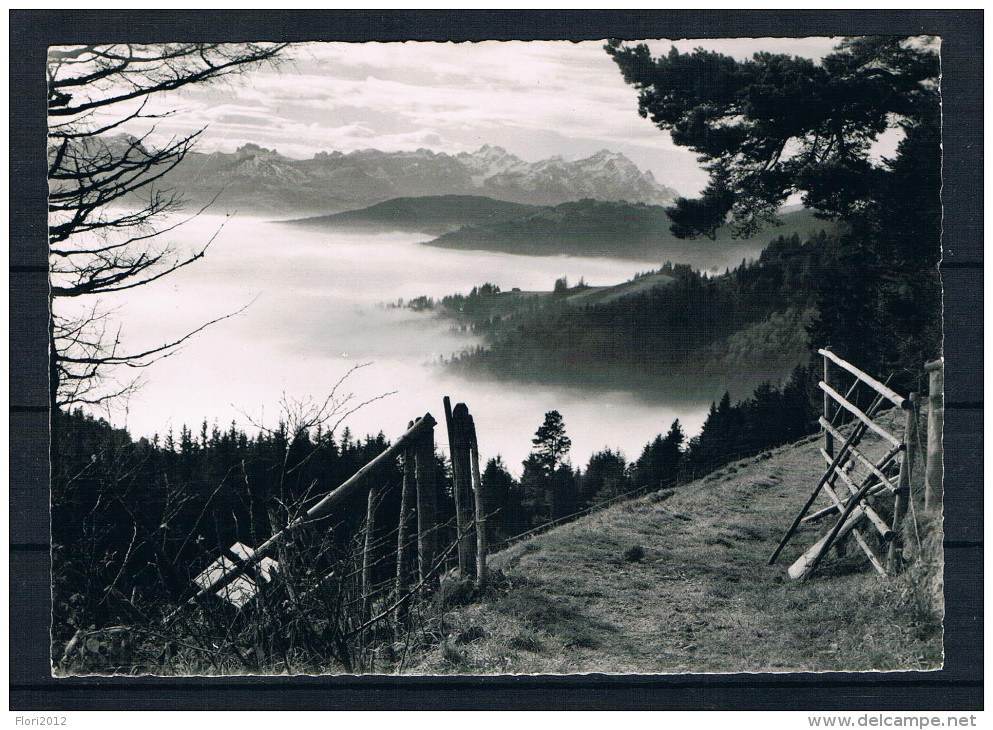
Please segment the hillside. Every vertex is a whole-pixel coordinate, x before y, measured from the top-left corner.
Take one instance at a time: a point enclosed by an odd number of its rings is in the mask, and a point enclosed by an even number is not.
[[[391,199],[362,209],[324,216],[311,217],[285,221],[289,224],[314,228],[371,232],[392,231],[408,231],[439,235],[467,226],[483,225],[523,217],[539,209],[535,206],[498,200],[482,196],[454,195]]]
[[[448,610],[441,620],[443,640],[416,658],[408,672],[481,674],[606,672],[645,673],[936,669],[942,664],[940,568],[919,563],[897,578],[880,578],[869,568],[862,553],[849,547],[842,558],[832,553],[812,579],[798,584],[786,578],[786,567],[826,529],[823,523],[802,528],[773,567],[766,561],[823,470],[814,437],[736,463],[692,483],[622,503],[514,545],[490,558],[503,580],[480,601]],[[940,546],[940,534],[930,534],[927,519],[919,514],[919,529],[926,547]],[[639,546],[645,554],[639,561],[625,559],[625,553]],[[911,532],[907,549],[917,549]]]
[[[648,293],[673,281],[673,277],[660,272],[642,274],[631,280],[614,285],[604,286],[591,286],[581,283],[571,286],[565,281],[566,287],[561,290],[547,291],[523,291],[516,288],[510,291],[501,291],[492,285],[477,286],[467,295],[455,294],[447,296],[438,301],[423,296],[415,299],[403,305],[418,311],[430,310],[451,318],[481,334],[499,329],[504,321],[514,317],[515,322],[535,316],[544,316],[553,311],[564,312],[571,308],[605,304],[633,295]]]
[[[428,243],[433,246],[466,250],[484,250],[526,255],[605,256],[643,260],[697,261],[702,250],[731,251],[730,262],[736,263],[743,258],[754,254],[753,247],[731,235],[727,229],[720,230],[714,240],[686,240],[676,238],[670,231],[671,222],[663,206],[585,199],[542,209],[520,218],[467,227],[440,236]],[[802,238],[831,226],[804,209],[784,213],[781,217],[782,225],[774,230],[777,235],[799,234]],[[741,252],[737,257],[733,253],[735,248]]]
[[[719,276],[708,276],[685,265],[666,264],[649,277],[642,276],[611,290],[574,288],[561,293],[520,293],[517,310],[498,306],[506,294],[447,297],[441,301],[441,314],[454,318],[482,338],[482,344],[454,355],[448,365],[455,371],[503,380],[565,384],[593,388],[614,387],[627,389],[650,399],[696,398],[717,399],[727,389],[737,398],[746,396],[762,382],[783,383],[795,366],[806,362],[810,351],[808,326],[816,315],[818,290],[832,266],[837,247],[835,238],[820,234],[802,242],[798,235],[777,238],[763,249],[757,261],[744,263]]]

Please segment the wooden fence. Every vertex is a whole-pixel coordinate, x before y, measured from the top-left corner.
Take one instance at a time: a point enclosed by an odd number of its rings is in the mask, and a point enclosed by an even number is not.
[[[918,430],[918,397],[916,393],[903,397],[878,380],[826,349],[821,349],[825,378],[818,384],[823,394],[823,413],[819,420],[824,437],[824,447],[818,450],[827,468],[769,560],[773,564],[801,525],[830,517],[836,518],[830,529],[792,564],[788,572],[792,579],[804,579],[814,572],[832,546],[850,534],[877,572],[883,576],[900,569],[902,558],[900,527],[911,499],[911,477],[920,440]],[[929,510],[940,504],[941,427],[939,410],[933,404],[941,399],[941,388],[932,375],[928,446]],[[901,432],[896,433],[877,418],[887,406],[894,406],[905,411]],[[865,533],[866,528],[879,534],[876,543],[886,547],[885,555],[877,554]],[[809,512],[822,492],[830,504],[816,512]],[[868,406],[859,407],[855,394],[868,392],[871,397]],[[940,362],[927,365],[932,372],[940,372]],[[865,440],[872,434],[875,444]],[[847,436],[842,425],[848,422]],[[881,504],[891,499],[885,510]]]
[[[329,516],[346,499],[368,488],[361,571],[363,619],[369,619],[374,591],[373,569],[381,561],[382,543],[373,539],[376,528],[376,510],[381,498],[381,485],[370,476],[391,460],[402,459],[403,473],[396,540],[396,574],[392,589],[399,603],[439,574],[449,550],[440,550],[437,495],[435,480],[435,419],[428,413],[408,424],[408,428],[395,442],[307,511],[254,550],[239,543],[197,576],[191,603],[214,595],[241,606],[253,597],[261,583],[270,579],[274,564],[271,557],[295,530]],[[472,578],[478,590],[486,585],[487,545],[483,507],[485,502],[479,466],[479,452],[474,422],[465,404],[459,403],[453,409],[446,395],[444,403],[455,489],[456,513],[456,540],[460,573],[463,578]],[[416,544],[416,560],[411,551]],[[416,542],[411,531],[416,529]]]

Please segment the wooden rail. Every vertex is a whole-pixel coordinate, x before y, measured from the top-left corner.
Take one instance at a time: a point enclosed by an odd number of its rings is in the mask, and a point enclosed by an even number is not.
[[[898,394],[879,381],[865,373],[836,355],[828,349],[819,349],[818,353],[835,364],[839,367],[845,370],[875,390],[899,408],[905,409],[910,407],[909,401]]]
[[[867,428],[886,440],[895,446],[899,446],[901,441],[877,424],[867,415],[860,409],[828,385],[823,381],[818,383],[819,387],[833,399],[837,403],[854,416],[865,424]]]

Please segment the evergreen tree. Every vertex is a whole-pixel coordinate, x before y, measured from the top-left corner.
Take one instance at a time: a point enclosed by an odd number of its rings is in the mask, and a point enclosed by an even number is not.
[[[533,453],[537,455],[538,461],[545,474],[549,476],[562,464],[571,447],[571,439],[566,435],[563,418],[557,410],[546,412],[544,422],[538,429],[532,443],[536,447]]]
[[[489,460],[481,476],[481,480],[486,498],[487,525],[490,527],[492,540],[505,539],[526,530],[527,520],[522,513],[521,494],[518,486],[499,455]]]
[[[567,504],[574,499],[575,487],[571,469],[564,463],[571,446],[571,440],[566,434],[562,415],[556,410],[546,412],[543,424],[539,427],[532,442],[535,448],[523,464],[524,468],[521,481],[525,505],[532,510],[533,518],[541,522],[553,520],[562,515]]]
[[[627,465],[623,455],[608,448],[591,455],[585,470],[579,478],[579,497],[586,504],[592,504],[606,500],[628,491],[630,486],[627,470]]]
[[[682,451],[685,438],[685,434],[678,419],[675,419],[659,446],[660,458],[660,485],[665,488],[675,484],[680,470],[683,455]]]
[[[700,49],[684,54],[675,50],[655,59],[644,43],[631,47],[612,40],[606,47],[627,81],[639,90],[639,112],[671,135],[673,142],[697,152],[711,179],[699,200],[679,199],[670,211],[674,233],[681,237],[711,235],[726,222],[737,234],[749,236],[773,220],[788,196],[799,191],[806,206],[846,224],[840,243],[844,251],[818,288],[820,315],[809,330],[814,348],[829,345],[868,371],[920,373],[922,363],[941,354],[941,305],[937,263],[940,257],[941,120],[937,42],[930,38],[875,36],[845,39],[819,63],[797,57],[759,53],[747,62]],[[893,158],[875,156],[873,146],[886,131],[903,136]]]

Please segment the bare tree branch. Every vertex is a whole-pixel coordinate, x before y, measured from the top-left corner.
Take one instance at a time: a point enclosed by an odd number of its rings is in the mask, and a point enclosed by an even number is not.
[[[188,252],[178,253],[165,235],[205,211],[205,207],[178,221],[171,216],[183,207],[180,195],[162,187],[163,177],[183,161],[203,130],[153,145],[154,121],[174,113],[153,108],[153,96],[192,85],[203,84],[276,62],[288,43],[174,43],[89,45],[50,49],[48,66],[50,263],[52,310],[50,336],[53,408],[74,403],[94,404],[125,395],[136,387],[137,379],[110,387],[110,373],[120,367],[143,368],[173,353],[182,344],[211,325],[243,312],[244,308],[205,323],[180,338],[139,352],[123,351],[120,332],[108,332],[107,314],[92,308],[82,315],[68,315],[61,301],[133,290],[158,280],[202,258],[220,230],[210,240]],[[137,136],[113,134],[146,121],[152,124]]]

